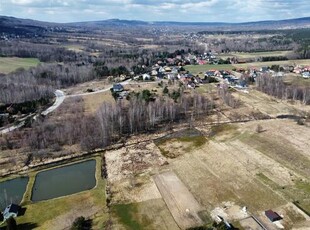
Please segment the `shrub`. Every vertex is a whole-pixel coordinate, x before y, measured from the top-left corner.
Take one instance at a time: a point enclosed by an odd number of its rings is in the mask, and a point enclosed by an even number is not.
[[[83,230],[84,228],[85,222],[86,222],[84,217],[81,216],[81,217],[76,218],[73,223],[71,229],[72,230]]]

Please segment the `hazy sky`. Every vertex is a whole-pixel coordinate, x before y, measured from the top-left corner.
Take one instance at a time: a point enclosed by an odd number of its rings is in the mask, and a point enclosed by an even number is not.
[[[268,20],[275,20],[310,16],[310,5],[309,0],[208,0],[204,1],[200,0],[0,0],[0,15],[14,16],[15,17],[36,19],[44,21],[61,22],[70,22],[100,20],[114,18],[153,21],[179,21],[212,22],[216,21],[225,22],[238,22]]]

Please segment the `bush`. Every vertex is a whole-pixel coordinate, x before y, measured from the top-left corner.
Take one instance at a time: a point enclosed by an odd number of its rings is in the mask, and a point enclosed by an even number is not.
[[[163,94],[168,94],[169,92],[168,87],[167,89],[167,85],[163,90]]]
[[[297,124],[300,125],[305,125],[305,120],[300,118],[300,119],[297,120]]]
[[[71,229],[72,230],[83,230],[84,228],[85,222],[86,224],[85,218],[81,216],[81,217],[76,218],[73,223]]]

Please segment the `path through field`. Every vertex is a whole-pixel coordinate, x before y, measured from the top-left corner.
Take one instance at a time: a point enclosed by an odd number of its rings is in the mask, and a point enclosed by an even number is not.
[[[169,171],[155,176],[154,177],[155,182],[160,192],[170,211],[176,222],[181,229],[186,229],[190,227],[199,226],[203,224],[203,223],[199,216],[198,217],[198,212],[204,210],[197,201],[192,194],[174,172]]]

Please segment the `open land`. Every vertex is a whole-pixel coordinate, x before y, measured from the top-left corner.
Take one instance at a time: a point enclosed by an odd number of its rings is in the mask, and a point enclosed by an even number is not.
[[[14,57],[10,58],[6,57],[1,57],[0,60],[0,73],[6,74],[14,71],[20,68],[26,69],[37,66],[40,62],[38,59],[34,58],[20,58]]]
[[[223,59],[232,58],[234,57],[239,58],[250,58],[267,57],[271,57],[286,56],[293,52],[289,51],[271,51],[269,52],[233,52],[225,54],[220,54],[219,57]]]
[[[174,173],[178,179],[193,196],[203,211],[199,212],[199,216],[204,223],[210,223],[210,219],[203,217],[205,213],[215,219],[217,215],[221,215],[236,226],[245,227],[250,226],[254,229],[261,229],[255,220],[251,216],[253,215],[260,220],[263,225],[273,229],[279,229],[276,225],[271,223],[262,213],[270,208],[285,216],[278,226],[283,225],[285,229],[303,229],[310,225],[309,219],[303,211],[310,212],[309,176],[310,172],[309,138],[310,132],[309,125],[299,125],[292,119],[272,119],[270,120],[259,120],[242,123],[215,125],[210,126],[200,123],[195,126],[205,137],[205,141],[201,141],[196,137],[191,139],[177,136],[163,136],[158,141],[156,136],[149,135],[149,138],[157,139],[153,145],[151,139],[147,141],[148,147],[136,145],[129,147],[155,154],[151,164],[140,154],[139,165],[148,165],[139,170],[133,163],[131,170],[127,167],[125,172],[123,166],[114,167],[129,153],[125,149],[118,152],[108,152],[107,165],[111,165],[111,170],[108,170],[108,183],[112,183],[110,188],[116,188],[117,193],[110,195],[115,206],[122,204],[135,209],[125,223],[120,213],[114,211],[115,226],[125,226],[124,229],[136,229],[130,224],[134,223],[141,226],[147,226],[147,216],[153,216],[152,211],[145,208],[142,214],[141,207],[155,201],[159,203],[166,201],[167,206],[161,206],[161,211],[149,224],[151,230],[155,226],[151,223],[164,219],[167,212],[171,211],[170,219],[165,221],[165,229],[175,229],[178,220],[165,197],[175,197],[173,202],[179,202],[178,194],[166,189],[156,188],[158,177],[163,173],[169,171]],[[242,103],[241,107],[223,113],[227,115],[233,111],[249,117],[252,112],[266,116],[276,117],[283,114],[300,115],[310,111],[308,106],[302,106],[297,103],[277,100],[255,90],[251,90],[247,93],[241,92],[235,92],[235,97],[239,99]],[[150,196],[118,196],[123,191],[127,193],[129,187],[131,194],[141,194],[141,191],[147,191]],[[257,133],[256,129],[258,125],[263,126],[263,132]],[[115,175],[125,175],[115,181]],[[140,186],[130,186],[133,182]],[[154,175],[155,181],[149,176]],[[246,213],[242,208],[246,206]],[[136,198],[143,197],[142,201]],[[227,119],[226,115],[221,119]]]
[[[194,75],[210,70],[232,70],[235,68],[240,68],[247,69],[251,67],[254,67],[259,68],[264,66],[281,65],[310,65],[310,59],[305,59],[307,60],[290,60],[280,61],[260,62],[253,62],[242,64],[220,64],[216,65],[212,64],[198,65],[191,65],[185,66],[185,69],[194,74]]]

